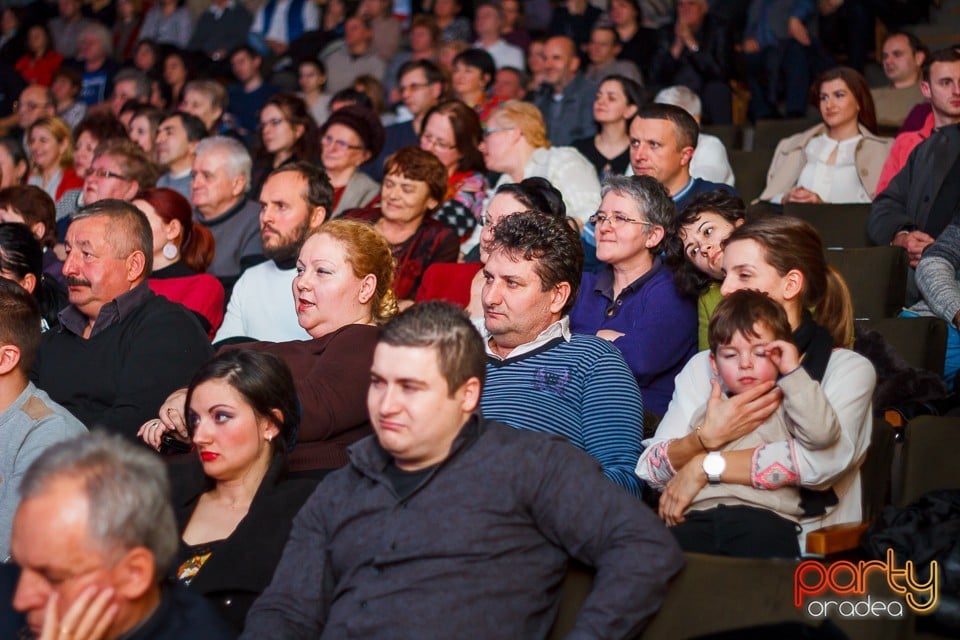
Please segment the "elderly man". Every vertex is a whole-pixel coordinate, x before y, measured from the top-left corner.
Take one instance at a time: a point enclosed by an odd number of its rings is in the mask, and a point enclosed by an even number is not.
[[[278,342],[310,339],[309,334],[299,325],[291,289],[298,254],[310,230],[323,223],[332,209],[333,188],[324,172],[310,163],[296,162],[283,165],[268,176],[260,194],[260,236],[264,255],[268,260],[245,271],[236,283],[229,301],[223,323],[217,333],[214,342],[255,340]]]
[[[195,208],[197,220],[211,231],[215,240],[215,257],[207,271],[220,279],[226,287],[231,287],[245,267],[259,262],[262,251],[259,232],[259,204],[246,197],[249,187],[252,162],[249,153],[242,143],[230,137],[215,137],[202,140],[197,146],[192,168],[191,201]]]
[[[690,176],[690,164],[698,143],[699,127],[695,119],[683,108],[665,104],[652,104],[642,109],[632,120],[628,131],[630,140],[630,163],[634,175],[649,175],[664,185],[679,211],[692,198],[702,193],[717,190],[735,193],[733,189],[725,184],[712,182]]]
[[[113,80],[118,68],[112,57],[112,34],[105,26],[99,23],[88,23],[81,29],[78,39],[78,50],[76,58],[80,64],[79,69],[82,75],[81,88],[79,99],[89,107],[105,102],[112,91]]]
[[[577,297],[582,272],[583,252],[578,238],[565,222],[540,213],[508,216],[494,227],[494,240],[483,270],[486,281],[482,290],[486,349],[488,354],[487,381],[481,404],[485,415],[514,427],[560,435],[596,458],[609,478],[635,495],[641,494],[641,484],[632,471],[641,449],[643,405],[638,385],[619,351],[606,340],[597,337],[571,334],[569,314]]]
[[[29,381],[29,373],[38,352],[40,343],[40,313],[34,297],[14,281],[0,277],[0,434],[0,476],[4,480],[0,484],[0,556],[5,557],[9,554],[10,533],[14,514],[19,502],[19,485],[30,464],[45,450],[56,442],[87,433],[85,427],[64,408],[51,400],[47,394]]]
[[[898,31],[887,35],[882,48],[882,60],[884,73],[889,82],[889,86],[872,89],[871,93],[875,106],[878,125],[894,128],[900,127],[914,106],[923,101],[924,97],[921,90],[922,69],[927,53],[926,49],[916,36],[908,32]]]
[[[579,73],[580,61],[573,40],[565,36],[556,36],[547,40],[544,49],[544,70],[545,84],[532,101],[541,111],[547,126],[548,137],[554,146],[566,146],[577,140],[595,134],[593,106],[597,85]]]
[[[57,214],[58,238],[62,239],[73,215],[82,207],[106,199],[116,199],[131,201],[140,190],[155,186],[159,171],[138,145],[129,139],[108,139],[98,146],[90,168],[87,172],[82,189],[66,191],[57,204]]]
[[[182,111],[178,111],[170,114],[161,122],[157,130],[155,146],[159,162],[166,168],[166,172],[157,180],[157,187],[174,189],[189,200],[192,177],[192,170],[198,144],[206,136],[207,130],[203,122],[198,118]]]
[[[570,637],[635,637],[662,602],[667,583],[683,564],[675,542],[649,509],[606,481],[591,458],[557,438],[510,428],[477,411],[485,376],[483,343],[461,310],[435,301],[414,306],[385,327],[374,354],[367,404],[376,434],[353,445],[350,465],[331,474],[300,511],[272,584],[250,610],[243,639],[381,637],[470,639],[475,638],[547,638],[558,607],[557,591],[570,557],[597,568],[596,578]]]
[[[103,199],[80,210],[65,235],[67,256],[63,269],[70,304],[60,312],[61,330],[45,332],[32,379],[91,429],[98,426],[135,440],[138,427],[154,415],[170,392],[186,384],[195,370],[213,354],[204,330],[190,311],[152,292],[146,281],[152,269],[153,245],[150,224],[140,211],[123,200]]]
[[[25,615],[32,635],[42,638],[95,638],[134,640],[225,640],[232,637],[207,602],[182,586],[164,586],[177,551],[178,538],[174,514],[169,502],[169,483],[164,465],[154,454],[114,437],[96,434],[60,443],[47,450],[28,471],[21,486],[22,500],[15,517],[12,541],[13,558],[22,569],[12,605]]]
[[[5,104],[10,104],[14,111],[0,118],[0,129],[7,130],[9,136],[19,139],[29,158],[29,148],[27,143],[26,132],[33,123],[43,117],[56,115],[56,104],[50,88],[35,84],[26,85],[19,93],[19,99],[14,99],[17,89],[23,86],[21,79],[12,91],[13,95],[7,95],[0,98]]]

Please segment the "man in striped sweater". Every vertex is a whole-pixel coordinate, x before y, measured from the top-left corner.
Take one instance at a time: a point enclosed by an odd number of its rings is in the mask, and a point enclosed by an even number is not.
[[[484,266],[485,283],[482,296],[485,329],[484,336],[488,358],[487,378],[480,404],[485,416],[521,428],[560,435],[595,458],[611,480],[639,497],[642,485],[633,471],[641,449],[643,406],[640,389],[619,351],[607,341],[594,336],[571,335],[568,314],[575,300],[581,277],[583,254],[578,237],[564,222],[541,213],[529,212],[508,216],[494,227],[489,259]]]

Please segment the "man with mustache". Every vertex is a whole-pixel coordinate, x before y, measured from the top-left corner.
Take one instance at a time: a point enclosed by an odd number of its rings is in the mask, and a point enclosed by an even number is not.
[[[81,209],[68,228],[65,245],[67,256],[63,269],[70,304],[59,313],[61,329],[45,332],[31,376],[35,383],[92,430],[102,428],[135,440],[138,427],[156,414],[168,394],[188,383],[194,371],[213,354],[204,330],[193,314],[180,305],[152,293],[146,281],[152,269],[152,231],[146,217],[132,205],[119,199],[105,199]]]
[[[333,189],[325,173],[310,163],[296,162],[283,165],[268,176],[260,192],[260,237],[266,261],[245,271],[234,286],[223,322],[214,339],[215,344],[223,341],[238,342],[255,340],[278,342],[310,339],[309,334],[299,325],[291,292],[297,257],[310,229],[323,223],[332,207]]]

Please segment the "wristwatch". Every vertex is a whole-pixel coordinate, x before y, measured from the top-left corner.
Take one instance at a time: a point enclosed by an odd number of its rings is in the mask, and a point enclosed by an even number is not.
[[[716,484],[720,483],[722,474],[725,470],[726,466],[726,461],[720,452],[711,452],[704,457],[702,465],[703,470],[710,484]]]

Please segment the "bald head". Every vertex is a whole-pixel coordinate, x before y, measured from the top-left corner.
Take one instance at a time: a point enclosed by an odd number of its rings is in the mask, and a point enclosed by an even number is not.
[[[559,93],[573,80],[577,73],[580,63],[573,40],[565,36],[555,36],[548,39],[544,47],[544,77],[547,83],[553,86],[554,90]]]

